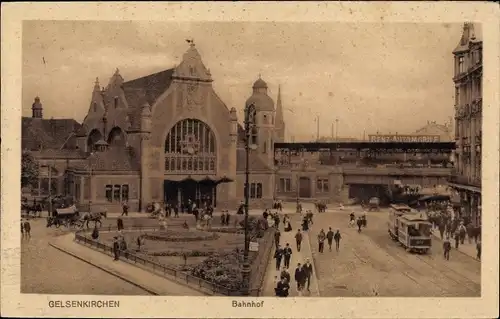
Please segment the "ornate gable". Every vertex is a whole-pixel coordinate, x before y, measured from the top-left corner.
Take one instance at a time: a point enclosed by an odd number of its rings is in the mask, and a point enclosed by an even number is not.
[[[188,43],[190,43],[190,47],[187,51],[183,56],[182,62],[176,67],[172,76],[174,79],[185,80],[191,80],[205,82],[212,82],[210,70],[206,68],[202,61],[201,57],[199,53],[195,47],[193,40],[187,40]]]

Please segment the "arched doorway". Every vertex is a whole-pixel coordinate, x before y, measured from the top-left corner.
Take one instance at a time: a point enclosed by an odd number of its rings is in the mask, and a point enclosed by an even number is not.
[[[308,177],[300,177],[299,180],[299,197],[302,198],[310,198],[312,193],[311,188],[311,179]]]
[[[107,143],[111,146],[125,147],[126,145],[126,138],[125,134],[121,128],[119,127],[114,127],[110,132],[108,136]]]
[[[216,165],[217,161],[216,152],[216,140],[215,135],[209,126],[205,123],[197,119],[185,119],[176,123],[168,133],[165,142],[165,175],[177,176],[174,178],[165,180],[164,189],[164,200],[172,204],[186,206],[189,200],[196,203],[198,207],[202,206],[206,203],[216,207],[216,201],[215,194],[217,183],[209,177],[216,174]],[[182,176],[179,182],[179,175]]]
[[[93,151],[95,143],[101,139],[102,139],[102,135],[100,131],[96,129],[93,129],[88,136],[87,141],[87,147],[88,151]]]

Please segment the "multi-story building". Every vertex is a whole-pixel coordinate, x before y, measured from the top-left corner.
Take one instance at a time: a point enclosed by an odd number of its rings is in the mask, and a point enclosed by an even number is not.
[[[457,47],[453,52],[455,64],[455,71],[453,79],[455,86],[455,139],[456,143],[455,164],[455,170],[450,180],[450,186],[459,193],[462,207],[461,215],[466,219],[470,219],[474,225],[481,225],[481,156],[482,120],[482,41],[475,32],[473,23],[465,23],[463,27],[463,34]]]

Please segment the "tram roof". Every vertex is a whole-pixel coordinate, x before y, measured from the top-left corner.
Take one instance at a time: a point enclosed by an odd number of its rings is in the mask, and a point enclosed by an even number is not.
[[[426,214],[421,212],[410,212],[402,215],[401,218],[405,219],[410,222],[423,222],[421,221],[429,222],[428,218]]]
[[[369,150],[385,149],[387,150],[392,149],[415,150],[422,150],[431,149],[443,151],[453,151],[456,147],[455,142],[317,142],[295,143],[288,143],[278,142],[280,143],[274,143],[274,149],[286,149],[295,150],[314,151],[329,150],[346,149]]]

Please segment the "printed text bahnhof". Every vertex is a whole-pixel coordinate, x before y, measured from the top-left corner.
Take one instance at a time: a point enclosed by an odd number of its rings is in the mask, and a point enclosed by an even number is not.
[[[117,300],[85,300],[87,301],[79,300],[64,300],[66,301],[58,300],[51,300],[48,305],[51,308],[116,308],[120,307],[120,302]]]

